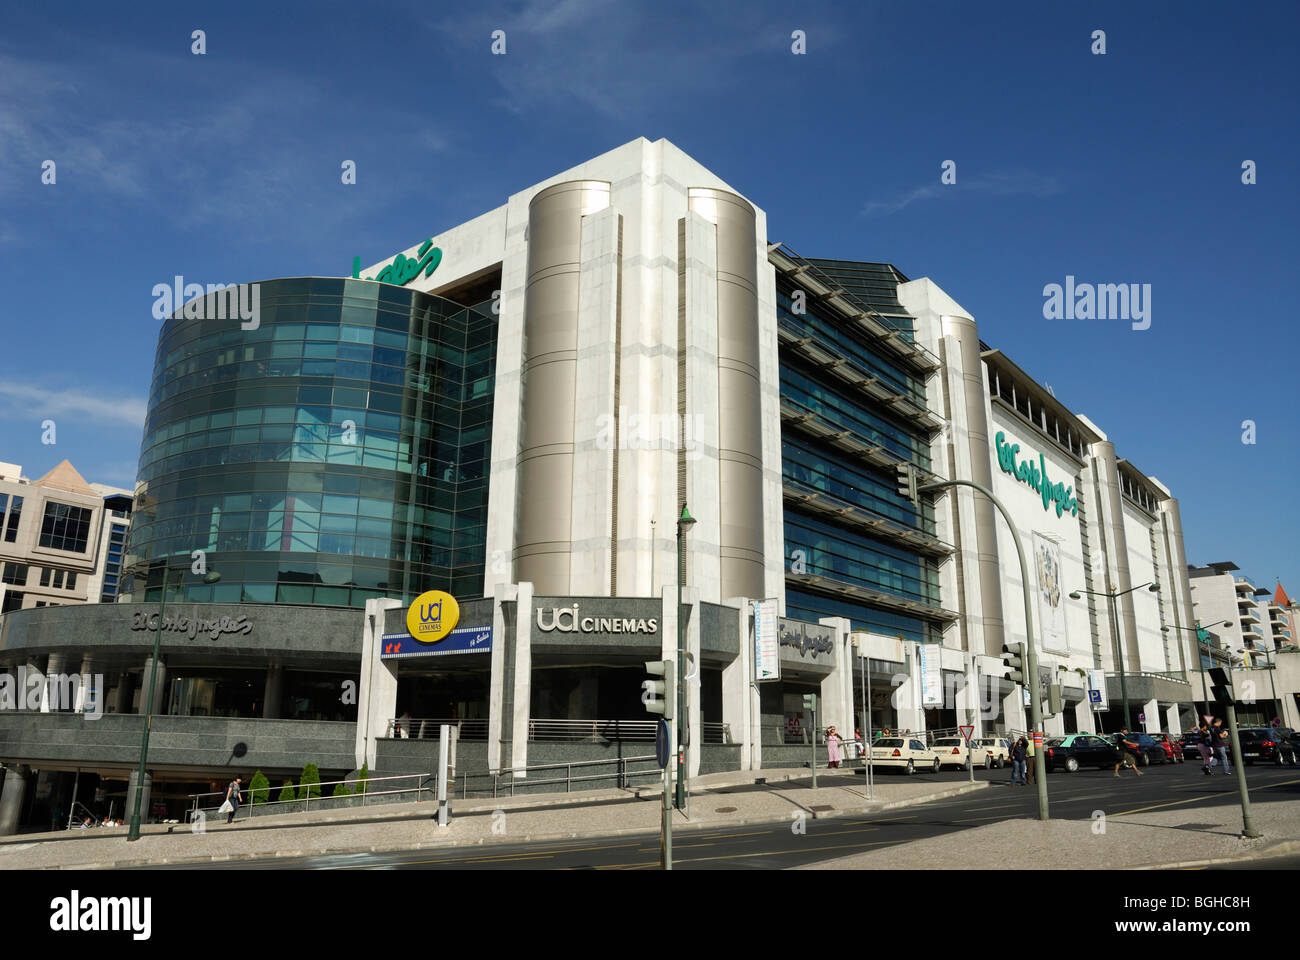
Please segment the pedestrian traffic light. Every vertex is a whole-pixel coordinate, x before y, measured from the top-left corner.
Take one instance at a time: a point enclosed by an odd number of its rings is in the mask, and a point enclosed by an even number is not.
[[[817,699],[817,694],[805,694],[803,697],[803,706],[805,710],[812,711],[816,711]]]
[[[1230,704],[1236,702],[1230,675],[1224,668],[1214,667],[1209,671],[1212,682],[1211,691],[1216,702]]]
[[[899,495],[906,498],[915,505],[918,505],[917,478],[915,468],[909,462],[903,462],[896,465]]]
[[[666,720],[673,720],[676,696],[675,665],[672,659],[659,661],[645,661],[646,671],[652,676],[643,682],[642,700],[648,712],[659,714]]]
[[[1060,715],[1063,711],[1063,703],[1062,686],[1059,684],[1049,684],[1047,689],[1048,691],[1048,714],[1054,716]]]
[[[1002,658],[1004,667],[1006,671],[1005,677],[1015,683],[1023,683],[1024,679],[1022,654],[1024,650],[1024,644],[1019,642],[1004,643]]]

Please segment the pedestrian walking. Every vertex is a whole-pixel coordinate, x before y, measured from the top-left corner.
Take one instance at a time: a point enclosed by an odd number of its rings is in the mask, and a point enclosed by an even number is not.
[[[1012,778],[1010,783],[1014,785],[1026,785],[1025,775],[1026,771],[1026,742],[1024,737],[1020,737],[1015,743],[1011,751],[1012,771]]]
[[[1215,718],[1211,731],[1214,751],[1224,774],[1229,776],[1233,773],[1229,756],[1230,738],[1228,728],[1224,726],[1221,718]]]
[[[1135,740],[1131,739],[1127,728],[1123,727],[1117,740],[1117,746],[1120,751],[1120,760],[1115,764],[1114,776],[1118,778],[1120,767],[1131,767],[1138,776],[1143,776],[1137,766],[1136,757],[1140,751],[1140,746]]]
[[[227,814],[227,824],[232,823],[237,813],[239,805],[242,799],[241,786],[241,778],[237,777],[228,784],[225,799],[220,809]]]
[[[826,742],[828,754],[828,768],[839,768],[841,760],[841,745],[843,738],[837,733],[834,724],[828,727],[826,734]]]
[[[1034,783],[1036,775],[1035,745],[1032,733],[1026,740],[1026,745],[1025,770],[1027,783]]]
[[[1213,754],[1211,736],[1208,726],[1203,723],[1194,732],[1197,748],[1202,760],[1202,772],[1206,775],[1211,775],[1211,766],[1214,759]]]

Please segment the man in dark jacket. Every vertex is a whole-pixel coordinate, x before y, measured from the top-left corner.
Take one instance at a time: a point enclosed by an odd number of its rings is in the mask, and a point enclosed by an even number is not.
[[[1017,739],[1011,751],[1012,771],[1011,785],[1026,785],[1026,740],[1022,737]]]
[[[1139,745],[1130,735],[1125,726],[1121,731],[1116,744],[1120,752],[1120,761],[1115,765],[1114,776],[1118,777],[1121,766],[1131,767],[1138,776],[1143,776],[1137,766],[1136,759],[1141,749]]]

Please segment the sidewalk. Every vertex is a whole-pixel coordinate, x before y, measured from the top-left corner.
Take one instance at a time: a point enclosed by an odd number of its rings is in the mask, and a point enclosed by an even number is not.
[[[1018,820],[1004,821],[951,834],[796,868],[845,870],[1018,869],[1110,870],[1200,866],[1266,856],[1300,852],[1300,800],[1251,804],[1254,825],[1265,836],[1254,840],[1241,840],[1242,816],[1239,805],[1231,804],[1178,811],[1155,811],[1104,820],[1105,833],[1093,832],[1101,820]]]
[[[193,834],[188,825],[147,825],[138,841],[126,842],[127,827],[21,835],[0,840],[0,869],[104,868],[450,847],[652,833],[660,830],[662,791],[660,786],[644,786],[629,790],[608,790],[452,802],[452,822],[444,829],[431,822],[438,808],[432,802],[397,804],[294,815],[261,816],[227,825],[217,818],[209,819],[205,833]],[[875,812],[985,789],[987,782],[934,782],[921,778],[876,777],[873,802],[865,798],[862,778],[851,771],[818,771],[818,790],[811,790],[806,768],[709,774],[693,779],[689,819],[674,813],[674,831],[789,820],[800,813],[811,819]]]

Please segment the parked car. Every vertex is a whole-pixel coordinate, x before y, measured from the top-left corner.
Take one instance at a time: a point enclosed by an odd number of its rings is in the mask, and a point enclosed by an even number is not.
[[[1192,733],[1184,733],[1179,737],[1175,749],[1180,752],[1183,760],[1190,759],[1200,761],[1199,742],[1199,735]]]
[[[1168,734],[1163,732],[1156,732],[1148,735],[1164,748],[1168,762],[1184,762],[1185,758],[1182,750],[1177,747],[1171,740]]]
[[[941,766],[957,766],[963,769],[969,769],[971,755],[976,764],[981,764],[987,769],[992,767],[991,755],[973,741],[969,751],[963,737],[946,737],[934,741],[931,748],[938,754]]]
[[[1251,766],[1256,759],[1281,765],[1287,762],[1295,764],[1297,760],[1294,732],[1286,728],[1256,727],[1240,728],[1238,732],[1243,762]]]
[[[984,750],[986,755],[986,768],[994,765],[1001,769],[1010,762],[1010,755],[1012,747],[1011,741],[1005,738],[997,737],[995,738],[980,738],[973,741],[975,746]]]
[[[1071,734],[1063,737],[1051,738],[1045,742],[1046,755],[1045,759],[1046,769],[1050,772],[1058,768],[1075,773],[1081,766],[1091,766],[1101,768],[1112,766],[1120,760],[1119,750],[1109,741],[1102,736],[1091,734]]]
[[[914,774],[919,768],[938,773],[940,769],[940,759],[938,754],[927,746],[920,738],[914,736],[877,739],[873,744],[871,756],[873,765],[900,767],[908,774]]]
[[[1164,747],[1147,734],[1130,732],[1126,738],[1131,742],[1136,742],[1139,746],[1139,755],[1136,762],[1142,766],[1147,766],[1153,763],[1165,763],[1168,758]],[[1121,734],[1112,734],[1107,737],[1112,744],[1117,744]]]

